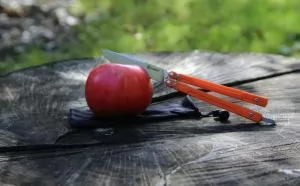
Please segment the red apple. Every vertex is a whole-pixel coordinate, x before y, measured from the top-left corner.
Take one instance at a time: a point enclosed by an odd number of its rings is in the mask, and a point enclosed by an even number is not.
[[[85,90],[85,95],[87,103],[91,111],[100,116],[109,117],[132,116],[137,115],[145,111],[151,102],[153,94],[153,88],[151,80],[146,70],[141,67],[133,65],[128,65],[107,63],[96,66],[90,73],[86,81]]]

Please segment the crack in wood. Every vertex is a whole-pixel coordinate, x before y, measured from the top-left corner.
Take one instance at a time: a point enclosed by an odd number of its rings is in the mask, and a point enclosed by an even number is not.
[[[76,60],[56,63],[14,72],[0,78],[0,112],[1,133],[10,135],[2,135],[0,151],[3,162],[0,162],[1,172],[1,182],[18,185],[26,180],[24,184],[37,185],[83,185],[93,185],[97,184],[118,185],[214,185],[222,184],[233,185],[295,185],[300,184],[299,165],[299,102],[299,60],[287,60],[290,58],[256,56],[248,55],[236,55],[205,53],[186,53],[184,55],[176,53],[169,56],[149,54],[149,61],[154,58],[160,66],[171,68],[177,65],[183,70],[187,63],[191,63],[191,68],[186,70],[194,73],[198,77],[206,77],[210,80],[230,86],[238,86],[244,89],[266,95],[271,101],[265,113],[272,117],[277,117],[279,123],[273,127],[265,127],[248,123],[241,119],[232,115],[228,124],[221,124],[206,118],[199,120],[178,120],[170,122],[154,122],[148,125],[129,127],[123,127],[109,136],[100,135],[99,132],[90,132],[78,131],[66,136],[57,143],[52,144],[58,137],[69,131],[67,126],[68,121],[62,118],[68,114],[68,109],[83,104],[84,93],[84,77],[92,67],[98,64],[93,59],[85,60]],[[209,104],[197,103],[197,107],[204,112],[212,108]],[[166,57],[162,63],[162,57]]]

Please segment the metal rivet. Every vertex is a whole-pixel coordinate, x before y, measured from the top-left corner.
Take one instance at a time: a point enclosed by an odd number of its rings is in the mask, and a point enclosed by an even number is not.
[[[258,102],[261,100],[259,98],[255,98],[255,101]]]
[[[254,117],[253,116],[253,113],[251,111],[248,116],[250,118]]]

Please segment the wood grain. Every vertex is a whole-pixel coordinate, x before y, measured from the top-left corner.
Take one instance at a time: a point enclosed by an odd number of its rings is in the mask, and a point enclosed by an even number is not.
[[[300,184],[299,129],[299,114],[300,102],[299,89],[300,65],[299,60],[270,55],[248,54],[223,54],[195,51],[187,53],[173,53],[139,54],[137,56],[163,67],[190,74],[220,83],[230,83],[241,89],[269,97],[270,101],[268,107],[262,108],[238,102],[276,120],[277,126],[261,126],[250,122],[232,114],[229,123],[223,124],[208,118],[197,120],[178,120],[171,122],[159,122],[138,126],[111,128],[83,131],[69,131],[67,118],[69,108],[85,105],[84,94],[84,83],[89,70],[98,63],[92,59],[72,60],[65,62],[60,62],[15,72],[1,77],[0,82],[0,130],[1,134],[0,141],[2,147],[0,157],[0,184],[29,185],[296,185]],[[34,148],[30,149],[10,148],[17,145],[37,145],[39,144],[49,144],[49,148]],[[197,101],[198,106],[203,113],[215,108],[203,102]]]

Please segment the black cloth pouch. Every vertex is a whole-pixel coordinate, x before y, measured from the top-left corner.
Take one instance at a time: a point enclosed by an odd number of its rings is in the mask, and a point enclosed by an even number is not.
[[[158,102],[154,102],[148,106],[148,107],[144,112],[137,116],[129,118],[119,118],[115,119],[109,118],[102,118],[97,116],[91,112],[87,106],[83,107],[75,108],[70,109],[69,116],[69,124],[72,129],[102,128],[115,126],[122,125],[135,125],[146,124],[152,122],[156,122],[172,120],[179,119],[199,119],[205,117],[212,117],[219,121],[223,122],[227,121],[229,117],[229,112],[225,111],[216,110],[205,113],[201,113],[192,100],[189,96],[185,96],[178,99],[169,99],[162,101]]]
[[[116,144],[140,141],[151,138],[151,136],[140,138],[136,136],[136,132],[127,127],[130,125],[140,125],[149,124],[156,122],[169,121],[179,119],[200,119],[204,117],[211,117],[222,122],[226,122],[229,117],[229,112],[225,111],[215,110],[204,113],[200,112],[188,95],[183,97],[174,99],[165,99],[161,101],[155,101],[140,115],[132,118],[110,119],[106,119],[95,116],[87,107],[71,108],[69,114],[69,123],[71,130],[57,138],[55,144],[47,144],[29,145],[23,146],[19,145],[15,146],[6,146],[0,148],[0,152],[11,153],[19,153],[24,152],[28,154],[28,152],[37,153],[41,151],[54,150],[73,148],[85,147],[93,145],[106,144]],[[114,135],[102,135],[98,136],[98,133],[94,133],[94,129],[101,128],[112,128],[117,129],[117,126],[121,126],[119,131],[114,130]],[[129,130],[124,130],[124,126]]]

